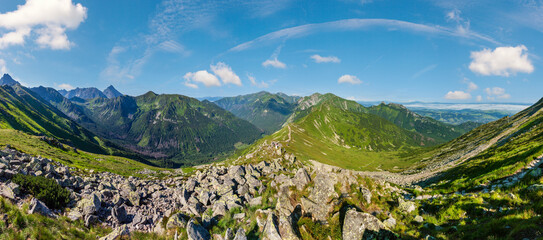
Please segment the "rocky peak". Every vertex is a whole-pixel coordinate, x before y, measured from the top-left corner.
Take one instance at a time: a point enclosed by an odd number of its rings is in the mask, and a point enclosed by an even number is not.
[[[114,98],[124,95],[117,90],[111,85],[110,86],[106,88],[103,92],[106,97],[107,95],[107,98]]]
[[[0,78],[0,85],[4,85],[13,86],[18,84],[20,83],[16,81],[8,74],[4,74],[2,78]]]

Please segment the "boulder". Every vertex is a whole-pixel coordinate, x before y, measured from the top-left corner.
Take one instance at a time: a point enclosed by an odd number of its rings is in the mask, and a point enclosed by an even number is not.
[[[140,206],[141,202],[141,198],[140,194],[134,191],[131,191],[129,194],[128,199],[133,206]]]
[[[116,207],[118,206],[113,206],[111,210],[111,214],[115,221],[116,221],[119,223],[124,223],[128,222],[128,219],[125,207],[124,206]]]
[[[416,206],[414,202],[410,201],[400,201],[399,208],[402,212],[407,213],[411,213],[411,212],[416,210]]]
[[[371,201],[372,194],[370,190],[364,187],[361,187],[360,190],[362,194],[362,196],[366,201],[368,205],[369,203],[370,205]]]
[[[240,227],[237,231],[235,237],[234,236],[233,240],[247,240],[246,234],[244,229]]]
[[[38,213],[45,216],[50,217],[56,218],[56,216],[44,203],[39,200],[33,197],[30,203],[28,212],[29,214]]]
[[[262,196],[257,197],[253,198],[249,201],[248,205],[249,204],[251,206],[257,206],[262,204]]]
[[[233,240],[235,236],[233,230],[230,228],[228,228],[225,233],[224,240]]]
[[[180,227],[181,228],[185,228],[187,224],[186,216],[184,214],[178,213],[171,216],[170,217],[167,222],[166,227],[168,229]]]
[[[272,240],[280,240],[282,239],[280,233],[279,235],[279,230],[277,221],[277,217],[271,211],[268,215],[264,228],[263,233],[263,239]]]
[[[78,202],[77,207],[82,211],[80,212],[84,215],[91,215],[100,210],[101,204],[101,202],[97,194],[94,193],[83,199]]]
[[[188,237],[189,240],[209,240],[211,237],[208,231],[203,227],[195,223],[193,219],[192,219],[188,222],[186,230]]]
[[[417,215],[416,217],[415,215],[414,221],[418,223],[423,223],[424,221],[423,217],[419,215]]]
[[[113,230],[112,232],[105,236],[99,239],[100,240],[113,240],[124,239],[130,236],[130,232],[127,226],[125,225],[123,225]]]
[[[310,177],[306,169],[304,168],[299,168],[296,173],[293,179],[292,180],[297,189],[301,191],[302,190],[303,190],[306,185],[311,181]]]
[[[15,192],[14,190],[10,185],[2,184],[0,187],[0,195],[9,199],[14,200],[17,194],[16,195],[16,191],[18,191],[18,187],[15,189],[17,189]]]
[[[279,232],[282,239],[287,240],[298,240],[300,239],[297,235],[293,227],[295,225],[294,224],[291,217],[280,215],[279,218]]]
[[[351,209],[346,212],[344,220],[342,232],[343,236],[343,240],[349,240],[372,239],[369,235],[375,236],[375,234],[379,234],[381,231],[386,229],[383,223],[373,215],[366,213],[359,212],[354,209]]]

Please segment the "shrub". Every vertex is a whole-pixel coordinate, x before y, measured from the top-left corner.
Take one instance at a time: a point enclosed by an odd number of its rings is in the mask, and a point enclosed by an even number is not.
[[[23,191],[32,195],[41,201],[45,203],[48,207],[56,209],[60,209],[66,206],[69,202],[70,192],[66,189],[59,185],[55,180],[40,176],[33,176],[18,174],[13,177],[12,181],[20,185],[20,186]]]

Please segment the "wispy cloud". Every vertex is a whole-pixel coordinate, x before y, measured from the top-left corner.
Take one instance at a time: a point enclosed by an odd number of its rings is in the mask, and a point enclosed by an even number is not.
[[[250,41],[242,43],[230,49],[231,52],[241,51],[255,47],[263,44],[267,44],[278,41],[283,41],[289,39],[298,38],[317,33],[324,32],[349,31],[365,31],[373,28],[394,29],[425,34],[448,36],[483,41],[498,44],[495,40],[487,36],[474,32],[470,30],[466,32],[458,32],[457,29],[445,27],[437,25],[428,25],[390,19],[345,19],[342,20],[320,23],[302,25],[283,29],[273,32],[267,34]]]
[[[424,74],[428,72],[433,70],[434,69],[439,65],[437,64],[434,64],[430,65],[420,70],[414,74],[413,75],[411,78],[414,79],[418,78]]]
[[[276,48],[274,52],[269,59],[265,60],[262,64],[262,66],[267,67],[271,67],[284,69],[286,68],[286,64],[278,60],[278,57],[280,53],[283,46],[284,45],[280,45],[280,46]]]
[[[102,77],[110,81],[119,83],[128,82],[138,76],[141,72],[143,67],[151,57],[153,53],[152,49],[147,49],[140,58],[130,60],[121,64],[119,55],[127,51],[127,47],[115,46],[110,52],[106,60],[107,66],[101,73]]]
[[[8,70],[6,65],[6,61],[4,59],[0,59],[0,74],[7,73],[8,73]]]
[[[471,99],[471,94],[467,92],[461,91],[449,91],[445,96],[444,98],[450,100],[464,100]]]
[[[247,77],[251,83],[251,85],[261,88],[267,88],[269,87],[269,83],[263,82],[265,81],[258,82],[254,76],[252,74],[248,73],[247,72]]]
[[[341,61],[338,57],[334,56],[330,56],[324,57],[317,54],[310,56],[311,60],[312,59],[317,63],[340,63]]]
[[[63,83],[56,86],[58,87],[56,88],[61,89],[67,90],[69,91],[74,89],[76,88],[71,85],[66,83]]]

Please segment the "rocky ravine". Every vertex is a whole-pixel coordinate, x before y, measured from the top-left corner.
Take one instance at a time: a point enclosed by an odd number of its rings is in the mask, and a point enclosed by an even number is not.
[[[383,182],[378,183],[384,191],[372,192],[360,182],[360,178],[346,170],[305,166],[292,155],[284,153],[276,143],[261,145],[260,150],[266,151],[273,157],[273,161],[261,161],[257,163],[231,166],[209,165],[188,175],[173,176],[162,179],[141,179],[133,177],[126,177],[106,172],[95,173],[91,171],[86,173],[74,168],[70,168],[51,160],[22,153],[8,147],[0,151],[0,194],[19,205],[30,202],[29,211],[52,217],[64,215],[74,220],[81,219],[86,225],[99,224],[111,227],[115,230],[102,239],[115,239],[132,231],[154,231],[162,234],[171,233],[171,229],[185,228],[189,239],[246,239],[247,228],[227,229],[223,236],[216,234],[212,236],[209,231],[227,212],[237,208],[244,210],[258,208],[254,213],[258,227],[258,236],[263,239],[300,239],[301,235],[296,222],[303,216],[325,224],[332,215],[338,216],[338,209],[334,210],[340,199],[350,195],[353,185],[357,188],[369,205],[373,196],[395,195],[400,197],[406,193]],[[9,180],[16,174],[25,174],[43,176],[54,179],[60,184],[70,190],[72,202],[69,207],[63,211],[52,211],[40,201],[32,197],[21,194],[17,185]],[[397,235],[389,231],[397,222],[391,217],[383,222],[373,215],[350,207],[343,216],[342,234],[344,239],[358,239],[370,237],[378,237],[382,239],[394,239]],[[239,222],[239,226],[249,226],[252,218],[243,211],[233,216]],[[411,202],[402,200],[399,207],[411,212],[416,205]],[[303,191],[309,194],[298,194]]]

